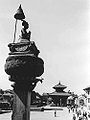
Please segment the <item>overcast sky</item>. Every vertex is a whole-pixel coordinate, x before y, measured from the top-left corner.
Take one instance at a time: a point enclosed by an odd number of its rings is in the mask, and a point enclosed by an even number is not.
[[[37,91],[41,93],[46,92],[50,92],[55,91],[51,88],[60,82],[68,87],[67,88],[66,90],[70,90],[76,93],[82,93],[84,88],[90,85],[90,0],[14,0],[0,0],[0,59],[0,88],[5,89],[9,89],[11,84],[8,79],[8,75],[4,72],[4,64],[9,52],[8,46],[7,45],[13,41],[14,27],[15,21],[14,17],[13,17],[16,11],[19,6],[19,4],[22,4],[22,7],[26,16],[26,22],[27,20],[30,24],[30,29],[32,33],[31,40],[35,41],[37,46],[40,51],[40,57],[43,58],[45,67],[45,71],[43,75],[41,76],[45,79],[44,80],[42,84],[38,83],[36,88],[34,89]],[[20,22],[18,22],[18,29],[20,26]],[[19,29],[18,32],[19,34]]]

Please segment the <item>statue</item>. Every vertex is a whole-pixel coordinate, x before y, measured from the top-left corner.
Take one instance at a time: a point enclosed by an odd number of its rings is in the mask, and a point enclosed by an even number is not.
[[[21,35],[20,38],[23,39],[31,40],[30,39],[31,32],[29,31],[28,33],[27,30],[29,27],[28,21],[27,23],[25,20],[21,20],[22,22],[23,29],[22,27],[21,31]]]
[[[40,52],[37,48],[35,44],[35,42],[30,40],[31,38],[30,39],[31,35],[31,31],[28,30],[29,26],[29,23],[25,20],[25,16],[22,7],[21,9],[21,5],[20,5],[15,15],[14,16],[15,20],[16,19],[15,25],[14,38],[13,43],[10,43],[8,46],[10,50],[10,51],[9,55],[22,54],[27,54],[25,53],[32,55],[36,57],[38,57],[38,55]],[[15,39],[16,41],[17,23],[19,19],[22,24],[21,35],[20,33],[19,38],[17,42],[16,43]]]

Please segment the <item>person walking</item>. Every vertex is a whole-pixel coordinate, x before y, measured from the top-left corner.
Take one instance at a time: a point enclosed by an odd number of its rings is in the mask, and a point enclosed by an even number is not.
[[[74,113],[73,116],[73,120],[76,120],[76,117]]]
[[[54,112],[54,117],[56,117],[56,109]]]

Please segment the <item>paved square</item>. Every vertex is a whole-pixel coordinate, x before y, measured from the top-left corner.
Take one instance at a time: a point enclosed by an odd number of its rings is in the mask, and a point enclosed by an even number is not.
[[[54,115],[54,110],[46,110],[43,112],[39,111],[41,112],[37,111],[31,111],[30,115],[31,117],[31,119],[29,120],[72,120],[72,117],[73,113],[71,112],[72,113],[68,113],[68,109],[67,108],[63,108],[63,110],[57,110],[56,113],[56,118]],[[13,113],[7,113],[3,114],[0,114],[0,120],[11,120],[11,114]]]
[[[68,109],[66,108],[62,109],[64,110],[57,110],[56,113],[56,118],[54,115],[54,110],[49,111],[51,110],[47,111],[49,110],[42,112],[31,112],[31,120],[72,120],[72,117],[73,113],[71,112],[72,113],[68,113]]]

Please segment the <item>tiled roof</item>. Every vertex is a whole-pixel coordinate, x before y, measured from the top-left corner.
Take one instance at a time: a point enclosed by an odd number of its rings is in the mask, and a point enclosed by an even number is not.
[[[87,87],[82,90],[90,90],[90,86]]]
[[[61,88],[67,88],[67,86],[63,85],[59,82],[58,84],[53,87],[54,89]]]
[[[66,92],[55,92],[57,91],[51,93],[48,95],[53,96],[70,96],[70,94]]]

